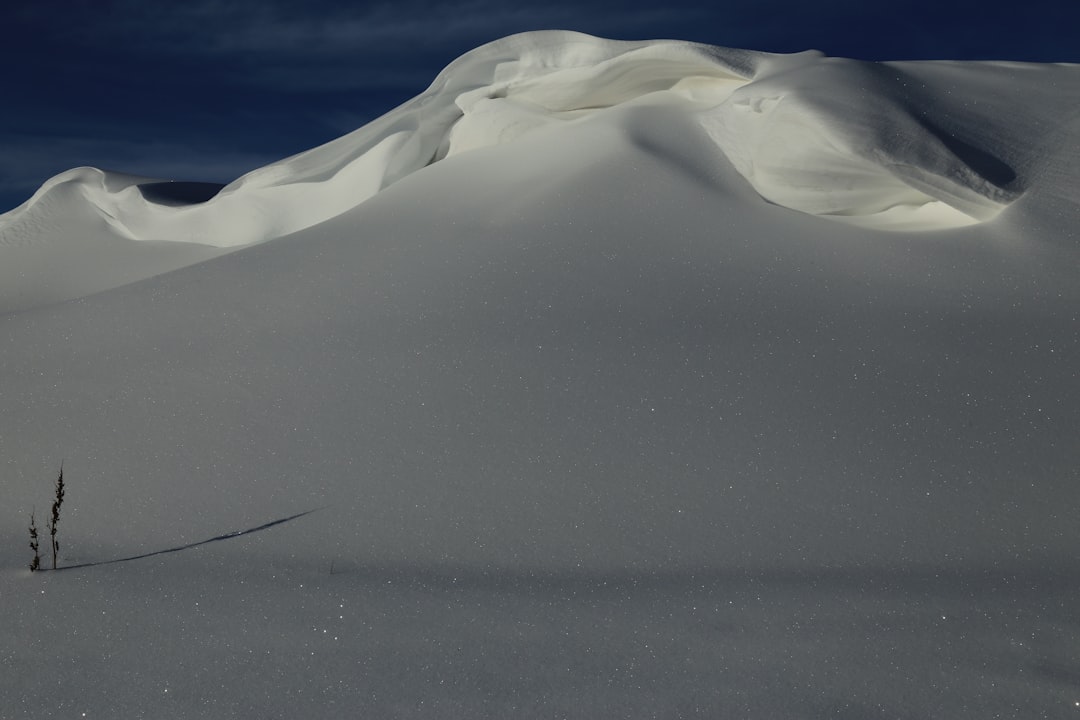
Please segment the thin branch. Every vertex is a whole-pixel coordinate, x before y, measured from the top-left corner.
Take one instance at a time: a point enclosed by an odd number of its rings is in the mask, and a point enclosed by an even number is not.
[[[59,544],[56,538],[57,532],[57,526],[60,510],[64,497],[63,461],[55,487],[55,499],[52,505],[52,517],[48,524],[48,528],[51,536],[52,562],[52,569],[57,570],[57,560]]]
[[[30,567],[31,573],[40,569],[40,560],[38,536],[38,532],[36,527],[34,510],[32,510],[30,517],[30,524],[29,528],[30,536],[30,546],[34,553]]]

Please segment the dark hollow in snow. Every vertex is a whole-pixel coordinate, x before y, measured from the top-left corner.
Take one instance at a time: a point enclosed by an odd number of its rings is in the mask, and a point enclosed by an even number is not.
[[[209,201],[225,186],[217,183],[196,182],[164,181],[160,182],[144,183],[137,186],[141,194],[147,201],[166,206],[179,206],[197,204]]]

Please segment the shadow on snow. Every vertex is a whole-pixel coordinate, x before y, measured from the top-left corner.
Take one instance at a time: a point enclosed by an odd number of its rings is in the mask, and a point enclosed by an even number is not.
[[[132,561],[164,554],[183,551],[211,543],[231,539],[268,529],[315,512],[315,509],[265,523],[256,527],[227,533],[204,540],[184,545],[122,558],[93,562],[89,562],[72,565],[67,565],[54,569],[58,571],[76,569]]]

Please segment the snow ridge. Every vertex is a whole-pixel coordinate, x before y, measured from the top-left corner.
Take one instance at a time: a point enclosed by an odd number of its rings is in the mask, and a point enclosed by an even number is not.
[[[561,30],[514,35],[478,48],[450,64],[422,94],[366,126],[329,143],[248,173],[203,202],[164,202],[147,188],[155,182],[83,167],[49,180],[27,203],[0,217],[0,244],[34,243],[46,225],[55,234],[50,197],[63,194],[65,203],[76,203],[121,238],[195,243],[222,248],[239,247],[295,232],[346,212],[392,184],[438,160],[474,149],[513,142],[542,129],[552,129],[628,104],[661,103],[680,108],[702,126],[739,173],[766,201],[795,210],[876,227],[931,229],[969,224],[992,218],[1018,195],[1013,171],[993,156],[993,149],[950,139],[924,106],[912,107],[903,74],[884,65],[823,57],[819,52],[777,55],[674,41],[620,42]]]

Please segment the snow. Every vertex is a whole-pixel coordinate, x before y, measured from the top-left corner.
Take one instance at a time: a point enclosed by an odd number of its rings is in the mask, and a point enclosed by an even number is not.
[[[504,38],[457,59],[413,100],[339,140],[255,171],[220,189],[80,168],[53,178],[25,204],[0,218],[0,453],[8,513],[0,528],[0,717],[599,717],[1072,717],[1080,700],[1076,559],[1080,407],[1077,378],[1080,68],[993,63],[865,63],[806,53],[782,56],[672,41],[620,42],[546,31]],[[32,508],[42,518],[61,459],[68,488],[60,526],[62,572],[29,573],[26,528]]]

